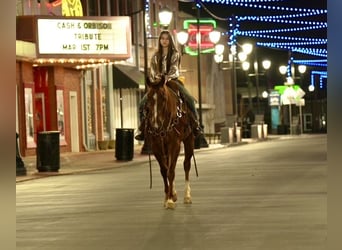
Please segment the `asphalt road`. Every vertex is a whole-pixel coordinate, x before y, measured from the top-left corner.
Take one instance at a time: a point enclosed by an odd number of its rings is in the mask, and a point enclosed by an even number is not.
[[[191,173],[192,205],[182,204],[184,183],[184,176],[180,156],[176,174],[176,186],[179,198],[175,210],[163,209],[163,187],[157,163],[153,161],[153,188],[149,189],[149,167],[146,163],[138,165],[93,172],[44,178],[16,184],[17,194],[16,218],[17,224],[17,249],[70,250],[106,249],[167,250],[200,250],[228,250],[322,250],[327,248],[327,139],[325,135],[295,137],[214,150],[196,153],[199,177],[195,176],[194,166]]]

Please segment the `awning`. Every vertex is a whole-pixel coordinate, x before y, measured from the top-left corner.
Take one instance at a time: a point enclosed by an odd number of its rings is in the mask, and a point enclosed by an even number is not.
[[[123,88],[139,88],[144,87],[145,82],[144,79],[144,73],[140,72],[136,67],[126,65],[118,64],[113,64],[113,87],[114,89]]]
[[[16,40],[16,57],[28,60],[32,60],[36,59],[36,48],[34,43],[24,41]]]

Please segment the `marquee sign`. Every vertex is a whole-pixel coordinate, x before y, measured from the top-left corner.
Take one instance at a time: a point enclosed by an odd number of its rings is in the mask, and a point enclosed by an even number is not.
[[[80,17],[60,18],[37,18],[37,51],[40,57],[51,57],[55,56],[68,58],[69,57],[86,57],[124,59],[131,57],[131,38],[130,17],[119,16],[121,17],[105,17],[94,18],[88,17],[84,18]]]

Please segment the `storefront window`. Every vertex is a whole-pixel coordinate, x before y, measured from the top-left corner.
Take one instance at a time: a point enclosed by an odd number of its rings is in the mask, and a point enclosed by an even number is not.
[[[60,133],[60,138],[61,140],[65,140],[65,129],[64,112],[64,103],[63,90],[58,90],[56,91],[57,101],[57,115],[58,129]]]
[[[106,87],[102,87],[102,107],[103,123],[103,130],[104,134],[108,133],[107,128],[108,119],[107,114],[107,108],[106,110],[107,104],[106,106],[107,94]]]
[[[85,93],[86,101],[85,103],[86,107],[86,117],[87,121],[86,122],[87,128],[87,132],[88,134],[92,134],[94,132],[93,129],[93,112],[92,101],[93,97],[92,84],[92,72],[90,71],[86,71],[86,76],[85,80],[86,84],[86,89]]]
[[[34,132],[33,109],[32,88],[25,88],[25,109],[26,129],[26,134],[27,146],[29,147],[33,147],[35,146],[34,139]]]
[[[92,112],[92,100],[91,95],[92,97],[92,87],[91,85],[87,85],[86,88],[87,88],[86,93],[86,97],[87,117],[87,131],[89,134],[93,132]]]
[[[84,72],[84,84],[82,88],[84,99],[83,106],[84,104],[84,130],[85,142],[89,150],[90,149],[96,149],[95,131],[93,130],[95,129],[94,124],[94,118],[95,108],[93,104],[94,103],[93,99],[94,91],[93,86],[94,88],[93,81],[93,71],[91,70],[87,70],[85,71]]]
[[[109,118],[108,116],[109,112],[108,107],[109,109],[108,94],[108,82],[107,71],[107,67],[102,67],[100,68],[101,80],[101,87],[102,85],[101,93],[102,99],[101,97],[102,111],[102,123],[104,139],[109,137]]]

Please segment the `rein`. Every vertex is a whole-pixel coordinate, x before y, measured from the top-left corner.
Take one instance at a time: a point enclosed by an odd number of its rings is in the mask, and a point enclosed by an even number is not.
[[[179,93],[177,93],[171,88],[167,86],[166,86],[170,92],[176,96],[178,100],[177,103],[176,110],[177,108],[176,114],[176,118],[172,119],[170,119],[166,127],[163,125],[164,121],[164,119],[159,129],[157,126],[148,128],[147,134],[148,133],[152,135],[152,136],[156,136],[165,137],[167,133],[173,129],[175,130],[177,134],[181,133],[176,129],[176,125],[179,123],[179,119],[182,117],[184,112],[182,108],[183,102],[183,101],[180,97]],[[154,98],[156,103],[155,104],[153,108],[154,110],[154,120],[156,124],[157,110],[157,98],[154,93],[153,99]]]

